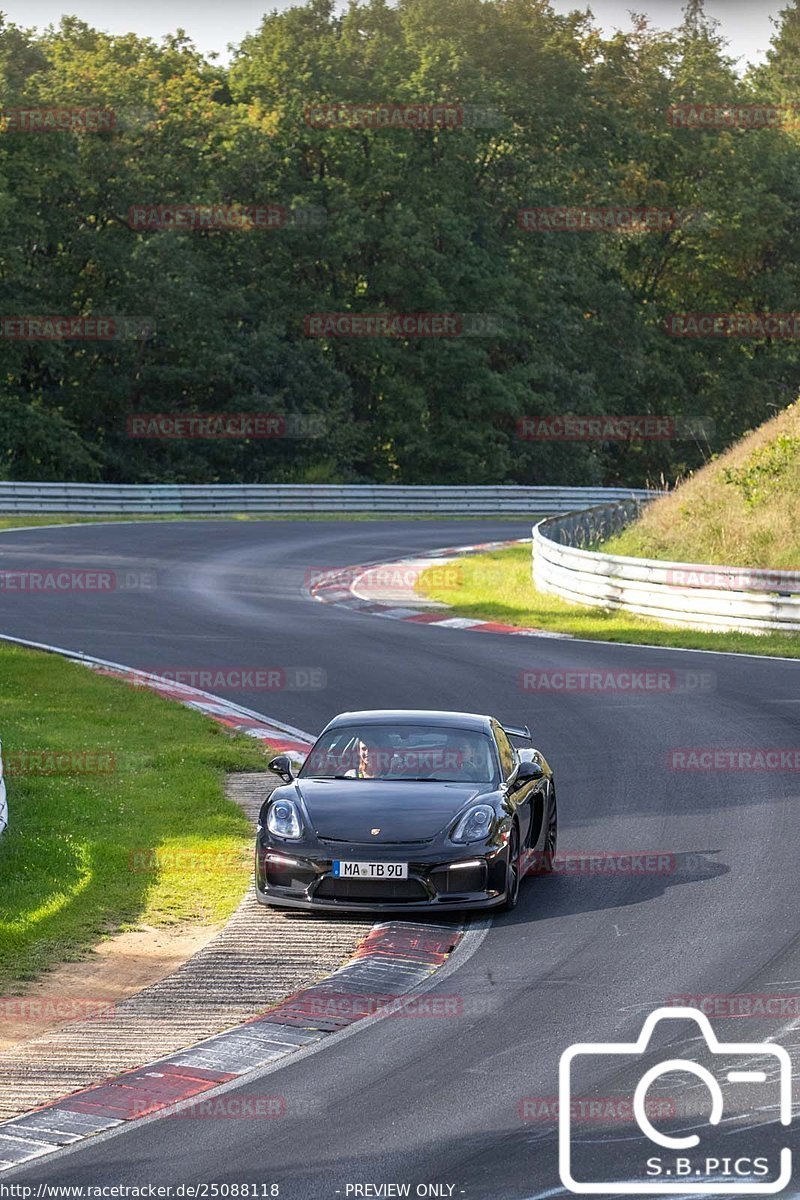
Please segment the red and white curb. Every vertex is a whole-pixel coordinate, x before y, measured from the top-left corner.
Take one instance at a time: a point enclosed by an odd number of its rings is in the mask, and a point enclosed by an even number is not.
[[[436,972],[461,940],[464,932],[457,926],[392,921],[374,926],[350,961],[326,979],[298,992],[258,1017],[190,1047],[77,1092],[0,1124],[0,1173],[132,1120],[143,1118],[214,1090],[382,1010],[402,1014],[413,998],[402,999]],[[150,673],[50,645],[0,634],[0,640],[53,653],[81,663],[102,674],[122,679],[194,708],[228,728],[269,743],[275,748],[302,760],[314,740],[309,734],[206,692]]]
[[[165,1111],[178,1104],[198,1098],[197,1104],[183,1109],[181,1116],[214,1116],[214,1101],[202,1096],[381,1011],[403,1015],[421,1015],[416,1006],[427,1002],[404,996],[439,970],[462,937],[460,928],[395,921],[375,926],[348,963],[323,981],[302,990],[256,1018],[195,1045],[0,1124],[0,1171],[10,1169],[122,1124]],[[257,1114],[266,1117],[286,1116],[280,1097],[272,1097],[271,1110]],[[234,1110],[230,1102],[219,1101],[226,1116]]]
[[[465,557],[526,543],[530,539],[513,539],[431,551],[427,555],[353,566],[322,572],[309,585],[305,591],[315,600],[380,617],[439,627],[477,632],[557,639],[569,639],[571,635],[543,629],[448,615],[448,606],[425,598],[416,592],[414,584],[423,570]]]

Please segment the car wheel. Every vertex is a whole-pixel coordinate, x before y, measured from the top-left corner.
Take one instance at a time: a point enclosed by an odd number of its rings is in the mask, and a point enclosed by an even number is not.
[[[543,851],[535,856],[536,866],[533,873],[540,874],[550,874],[554,869],[554,862],[557,851],[558,821],[557,814],[557,805],[555,789],[552,782],[549,787],[547,804],[548,820]]]
[[[505,912],[513,910],[517,905],[519,897],[520,879],[520,864],[519,837],[516,825],[512,829],[509,841],[509,847],[505,898],[500,910]]]

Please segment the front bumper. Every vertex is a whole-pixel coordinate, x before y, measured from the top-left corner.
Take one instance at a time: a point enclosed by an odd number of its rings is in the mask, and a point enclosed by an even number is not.
[[[260,903],[286,908],[327,911],[370,912],[415,912],[494,908],[505,899],[506,854],[503,846],[476,854],[455,853],[447,858],[431,854],[415,858],[402,846],[376,853],[376,847],[348,846],[339,852],[345,861],[404,862],[408,863],[408,878],[404,880],[336,878],[333,873],[334,859],[300,851],[295,854],[258,843],[256,854],[256,894]]]

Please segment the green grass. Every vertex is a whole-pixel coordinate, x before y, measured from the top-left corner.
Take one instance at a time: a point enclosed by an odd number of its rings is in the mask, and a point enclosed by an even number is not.
[[[417,584],[418,591],[451,607],[454,615],[563,632],[582,638],[624,643],[644,643],[652,645],[792,657],[800,657],[800,636],[774,633],[762,636],[750,634],[703,632],[670,628],[658,623],[615,611],[572,605],[554,596],[536,591],[531,580],[531,548],[527,544],[478,556],[461,558],[456,572],[433,566],[421,574]]]
[[[0,989],[33,978],[50,966],[79,958],[104,935],[145,924],[214,923],[226,920],[243,896],[250,876],[252,840],[242,809],[223,795],[225,772],[266,767],[265,750],[246,736],[234,736],[195,711],[58,657],[0,644],[0,734],[8,767],[9,827],[0,839]],[[95,751],[114,756],[113,769],[104,773],[35,774],[20,769],[17,751]]]
[[[800,402],[795,403],[736,443],[732,448],[687,479],[669,495],[649,505],[640,519],[602,547],[606,553],[688,562],[792,570],[800,568]]]

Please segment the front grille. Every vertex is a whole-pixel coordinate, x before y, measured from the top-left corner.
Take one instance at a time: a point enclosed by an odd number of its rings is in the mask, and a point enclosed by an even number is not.
[[[380,879],[347,879],[326,877],[315,890],[314,897],[320,899],[348,900],[367,903],[372,902],[389,902],[408,903],[425,901],[429,898],[426,890],[417,880],[409,879],[386,880]]]

